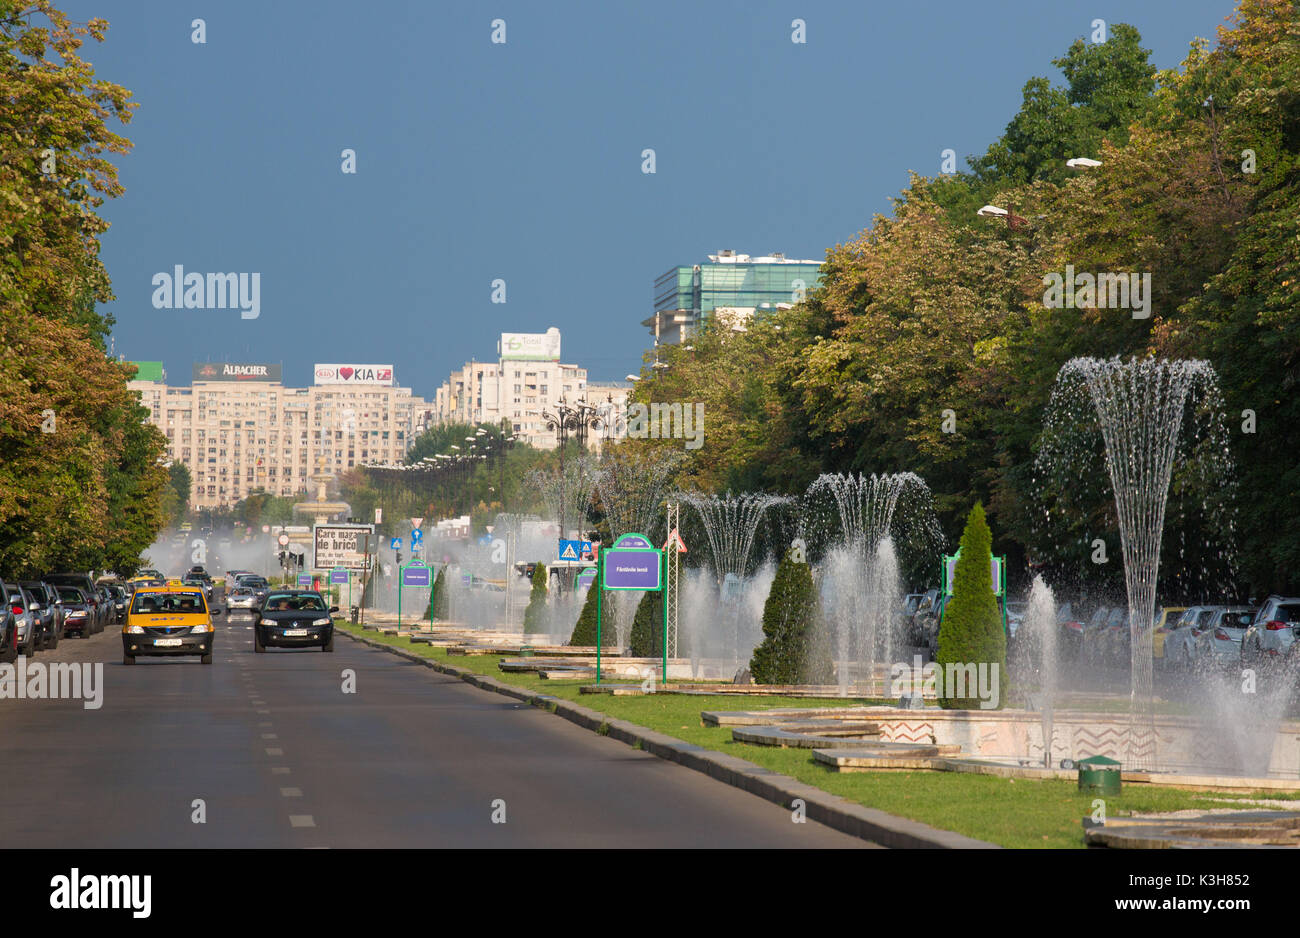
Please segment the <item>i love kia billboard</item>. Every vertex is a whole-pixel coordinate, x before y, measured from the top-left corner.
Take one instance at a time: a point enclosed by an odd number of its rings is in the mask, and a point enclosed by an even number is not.
[[[314,384],[319,385],[358,384],[390,386],[394,384],[394,370],[392,364],[349,364],[317,363],[314,367]]]

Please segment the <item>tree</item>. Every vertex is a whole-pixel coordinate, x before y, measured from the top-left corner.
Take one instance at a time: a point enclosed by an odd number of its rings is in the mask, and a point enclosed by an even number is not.
[[[833,670],[828,651],[823,644],[817,641],[818,605],[811,571],[808,564],[794,559],[788,551],[778,566],[764,607],[763,620],[764,639],[754,651],[750,666],[754,682],[765,684],[831,683]]]
[[[525,612],[523,632],[528,633],[548,632],[547,623],[548,575],[545,563],[538,562],[534,565],[529,602]]]
[[[589,589],[568,644],[572,646],[595,646],[597,642],[597,604],[600,600],[599,574]],[[602,647],[617,647],[616,603],[606,601],[601,603],[600,614],[600,643]]]
[[[445,564],[436,575],[430,596],[430,600],[425,616],[432,621],[446,621],[449,617],[449,598],[447,594],[446,569]]]
[[[663,655],[664,609],[664,598],[662,589],[655,591],[646,591],[637,607],[629,640],[630,654],[634,657],[658,658]]]
[[[973,679],[968,669],[964,678],[967,696],[955,697],[962,685],[945,683],[946,675],[954,672],[948,665],[964,668],[974,664],[976,671],[998,668],[998,696],[995,707],[1001,709],[1008,694],[1006,662],[1006,642],[1001,612],[992,587],[991,555],[992,537],[982,505],[978,501],[968,516],[954,575],[953,592],[942,617],[934,662],[939,679],[939,704],[946,709],[980,709],[981,701],[970,685]]]

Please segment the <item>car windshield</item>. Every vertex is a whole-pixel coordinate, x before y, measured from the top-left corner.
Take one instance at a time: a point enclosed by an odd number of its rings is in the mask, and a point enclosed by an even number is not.
[[[164,613],[189,614],[206,613],[207,609],[202,594],[194,591],[159,591],[135,594],[130,613],[135,614]]]
[[[1198,614],[1197,621],[1198,626],[1207,626],[1217,610],[1212,609],[1205,609]]]
[[[1232,611],[1224,611],[1221,613],[1217,624],[1221,627],[1240,629],[1244,629],[1249,626],[1253,618],[1253,613],[1245,610],[1234,610]]]
[[[1300,604],[1287,604],[1278,606],[1272,618],[1273,621],[1290,622],[1295,622],[1300,621]]]
[[[58,592],[61,601],[67,603],[84,603],[84,598],[78,589],[67,587],[59,587]]]
[[[325,605],[318,595],[296,595],[274,594],[266,600],[266,608],[272,611],[301,610],[306,611],[325,611]]]

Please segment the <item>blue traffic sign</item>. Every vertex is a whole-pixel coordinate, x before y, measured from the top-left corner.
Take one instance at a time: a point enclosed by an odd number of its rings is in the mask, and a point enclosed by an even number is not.
[[[395,550],[402,550],[402,539],[399,537],[393,537],[390,541],[390,549]]]
[[[411,531],[411,540],[413,545],[421,543],[423,539],[423,534],[422,529],[416,528]]]
[[[577,561],[592,551],[592,542],[579,540],[568,540],[560,539],[559,544],[559,559]]]

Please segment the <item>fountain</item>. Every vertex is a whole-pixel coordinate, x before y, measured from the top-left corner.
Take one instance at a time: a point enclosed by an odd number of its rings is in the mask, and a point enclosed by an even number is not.
[[[841,541],[827,553],[821,573],[821,588],[827,628],[833,628],[833,646],[837,651],[837,677],[842,695],[847,695],[854,673],[870,682],[876,678],[877,662],[890,662],[895,646],[896,615],[903,592],[899,552],[905,552],[913,569],[937,563],[942,540],[929,489],[920,477],[911,472],[865,476],[822,474],[808,490],[807,499],[814,504],[820,495],[829,492],[839,514]]]
[[[1028,672],[1037,662],[1038,690],[1038,706],[1041,718],[1044,766],[1050,768],[1052,763],[1053,717],[1057,699],[1058,683],[1057,635],[1058,627],[1055,596],[1040,574],[1033,581],[1024,617],[1017,640],[1020,645],[1019,659],[1024,671]],[[1022,681],[1027,677],[1027,673],[1018,676]]]
[[[744,598],[748,593],[748,580],[750,557],[758,526],[769,508],[788,502],[789,498],[758,493],[728,494],[723,496],[686,493],[680,498],[693,506],[701,519],[710,551],[713,572],[717,580],[722,600],[717,609],[723,628],[733,636],[732,648],[736,661],[743,665],[748,659],[745,646],[746,619],[752,617],[752,609],[748,610]]]
[[[1085,391],[1104,444],[1105,465],[1113,490],[1122,550],[1129,615],[1131,686],[1127,765],[1154,769],[1155,731],[1152,679],[1152,630],[1165,511],[1189,395],[1195,387],[1201,389],[1206,413],[1223,420],[1215,373],[1207,362],[1194,360],[1110,359],[1074,358],[1061,367],[1049,406],[1045,440],[1038,461],[1072,461],[1078,441],[1061,432],[1064,413],[1078,419]]]

